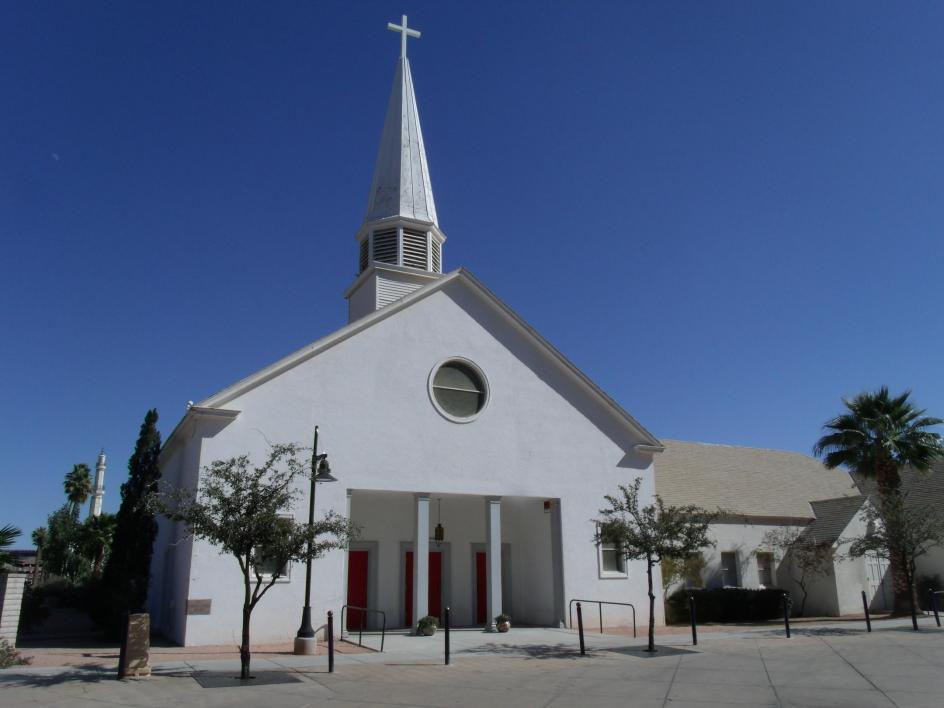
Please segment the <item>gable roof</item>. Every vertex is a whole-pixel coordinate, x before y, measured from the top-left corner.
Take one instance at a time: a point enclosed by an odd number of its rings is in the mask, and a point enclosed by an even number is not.
[[[816,518],[810,525],[805,528],[802,537],[817,543],[825,543],[832,544],[839,540],[843,532],[863,506],[867,498],[861,495],[824,500],[812,501],[811,505]]]
[[[815,519],[810,500],[857,496],[859,492],[848,474],[839,470],[829,470],[817,459],[795,452],[724,445],[664,440],[665,450],[655,464],[656,491],[666,503],[677,506],[695,504],[710,510],[721,509],[730,514],[759,517]]]
[[[221,408],[239,396],[352,337],[381,321],[391,317],[453,283],[463,287],[481,299],[535,345],[546,357],[555,363],[582,389],[613,415],[628,430],[644,441],[635,447],[642,452],[662,452],[661,442],[600,388],[515,312],[502,301],[468,271],[460,268],[414,291],[401,299],[365,316],[302,348],[201,401],[188,412],[165,442],[166,448],[194,410],[198,412]]]

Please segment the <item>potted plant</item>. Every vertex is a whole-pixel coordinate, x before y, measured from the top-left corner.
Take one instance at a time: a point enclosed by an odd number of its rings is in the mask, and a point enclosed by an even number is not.
[[[495,621],[498,632],[508,632],[510,628],[510,623],[511,617],[508,615],[503,613],[495,617]]]
[[[425,636],[430,636],[434,635],[438,627],[438,618],[431,616],[425,616],[417,623],[417,632]]]

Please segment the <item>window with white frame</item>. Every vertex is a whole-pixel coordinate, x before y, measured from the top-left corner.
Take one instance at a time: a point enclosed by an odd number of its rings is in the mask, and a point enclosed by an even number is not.
[[[721,574],[722,586],[727,587],[739,587],[738,560],[736,551],[721,552]]]
[[[291,579],[291,562],[287,561],[279,567],[275,559],[267,558],[263,549],[257,548],[254,554],[256,561],[253,570],[261,576],[264,582],[272,579],[273,575],[278,574],[275,582],[280,583],[288,583]],[[285,519],[288,523],[293,517],[289,514],[279,514],[280,519]]]
[[[279,568],[274,560],[268,559],[263,556],[257,551],[257,557],[260,558],[255,565],[255,569],[264,580],[269,580],[278,570],[278,577],[276,582],[288,582],[291,578],[291,562],[286,562]]]
[[[773,564],[773,554],[769,552],[758,552],[756,556],[758,572],[758,581],[760,586],[767,588],[774,587]]]
[[[597,544],[598,554],[599,574],[601,578],[623,578],[627,577],[626,563],[625,558],[622,552],[616,544],[601,542]]]

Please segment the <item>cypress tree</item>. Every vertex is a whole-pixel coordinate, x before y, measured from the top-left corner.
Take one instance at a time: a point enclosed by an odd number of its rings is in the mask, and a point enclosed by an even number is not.
[[[154,513],[150,508],[149,499],[156,491],[160,475],[158,460],[162,439],[157,428],[158,414],[155,408],[147,412],[141,427],[134,451],[129,461],[129,478],[121,487],[121,503],[117,516],[113,544],[103,573],[100,597],[99,616],[107,634],[115,636],[119,633],[124,612],[143,610],[147,599],[152,551],[158,528]]]

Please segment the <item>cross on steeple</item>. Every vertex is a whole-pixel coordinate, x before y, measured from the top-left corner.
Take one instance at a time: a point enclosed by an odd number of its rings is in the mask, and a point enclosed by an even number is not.
[[[401,26],[390,22],[387,26],[388,30],[395,31],[401,33],[401,58],[406,58],[407,54],[407,37],[420,38],[421,34],[419,31],[409,28],[407,24],[407,15],[402,15]]]

